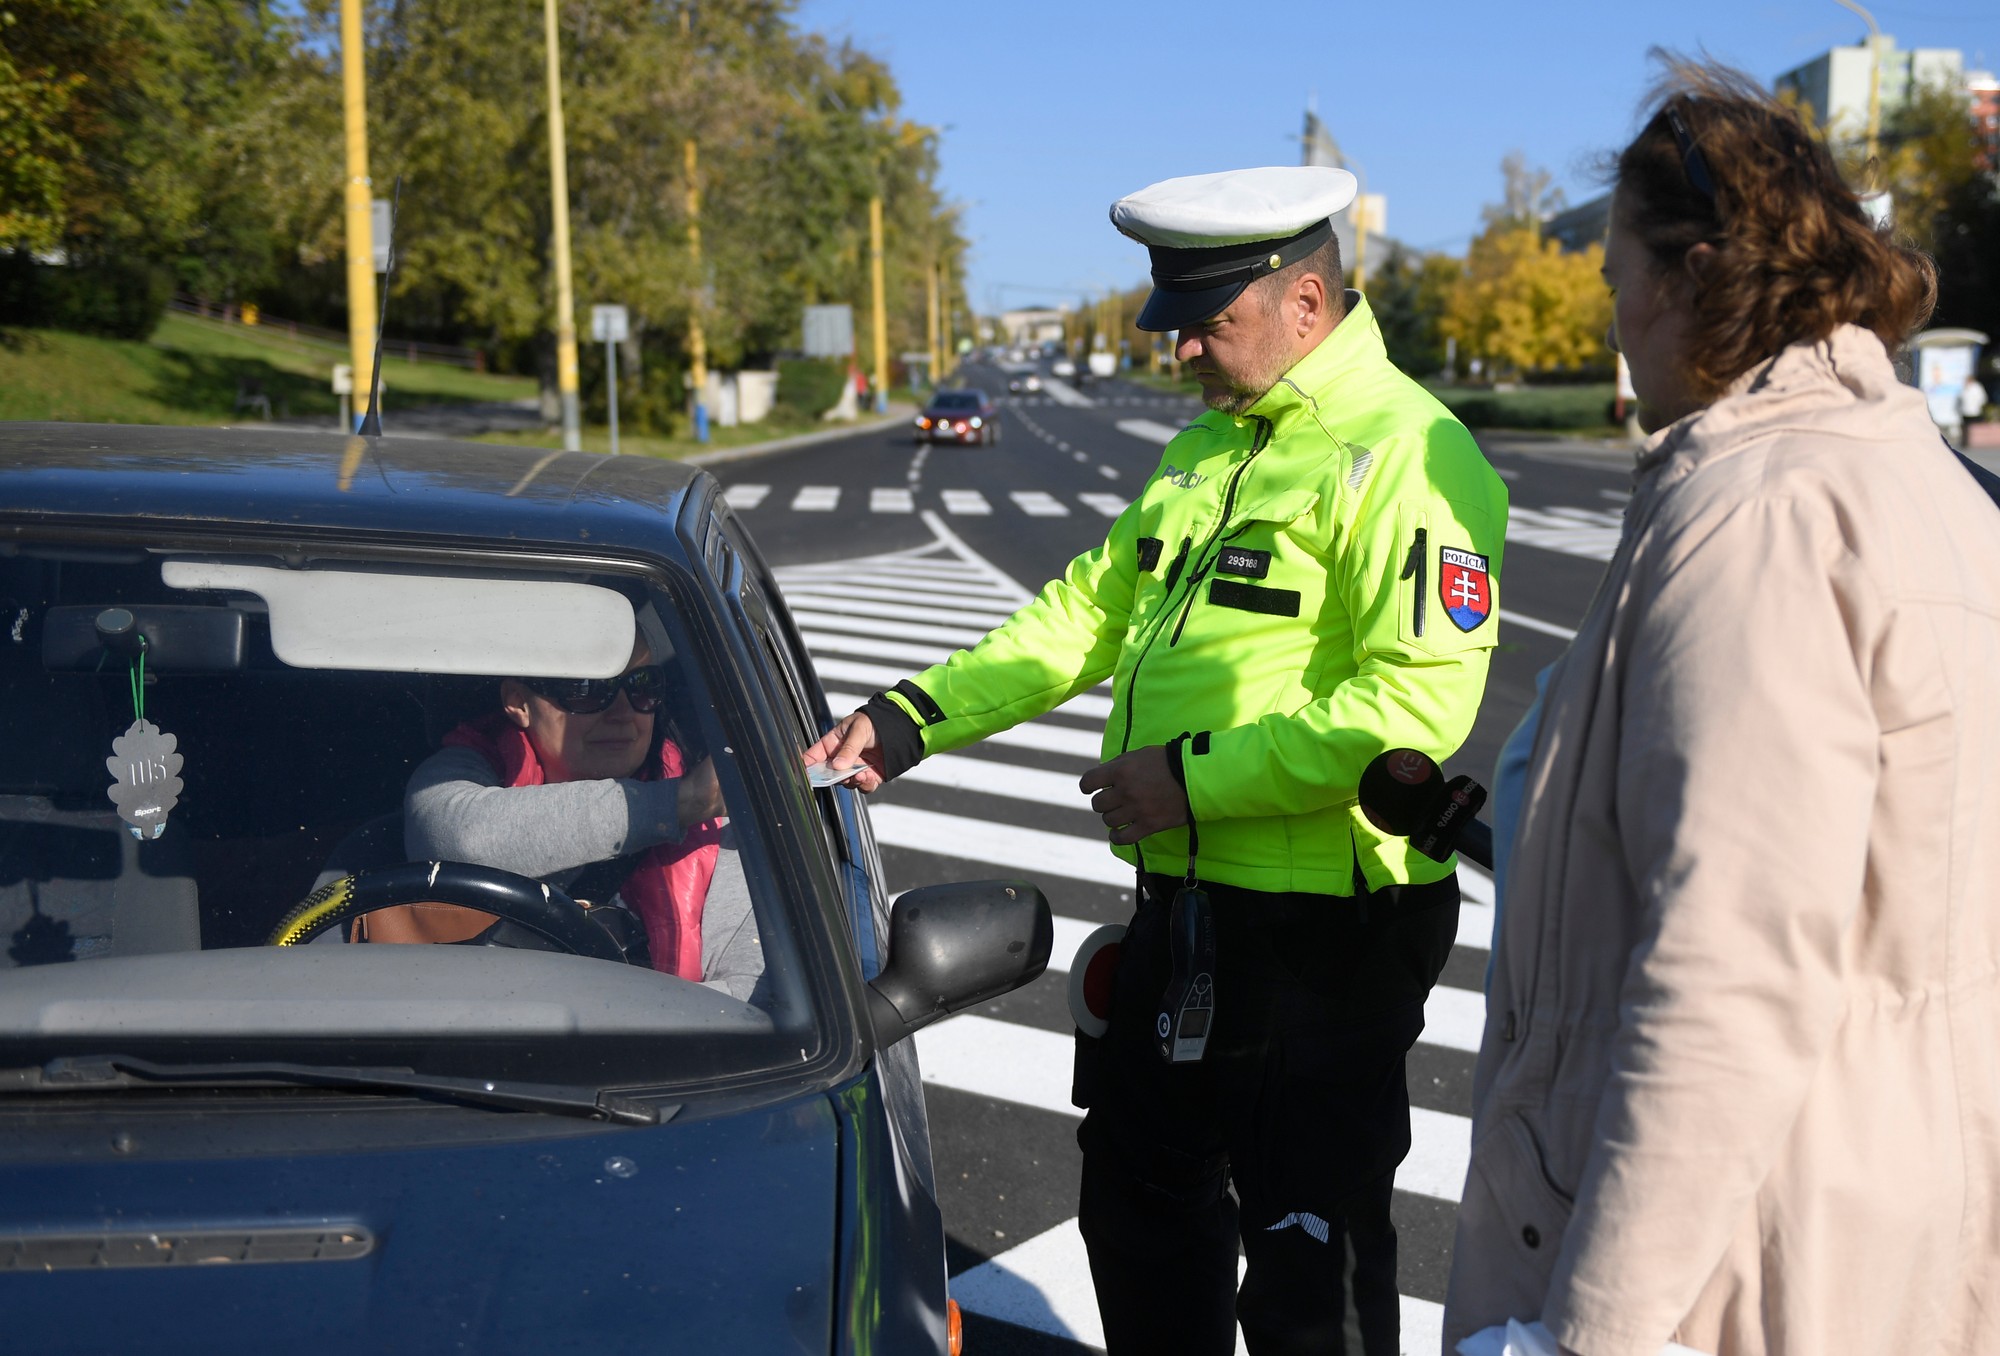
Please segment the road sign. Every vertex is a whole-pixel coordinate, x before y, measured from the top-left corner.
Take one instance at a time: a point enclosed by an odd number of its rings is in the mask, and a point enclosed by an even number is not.
[[[854,353],[853,318],[852,306],[846,304],[805,306],[803,324],[804,350],[808,357],[848,357]]]
[[[387,272],[391,247],[392,217],[390,200],[372,199],[371,229],[374,271],[379,274]]]
[[[594,342],[617,343],[625,342],[629,338],[628,311],[624,305],[608,304],[598,304],[591,307],[591,336]]]
[[[353,393],[353,369],[352,364],[333,364],[331,378],[332,393],[339,395],[348,395]]]

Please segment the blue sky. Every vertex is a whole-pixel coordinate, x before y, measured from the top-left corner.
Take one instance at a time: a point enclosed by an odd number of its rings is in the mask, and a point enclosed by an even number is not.
[[[1866,25],[1832,0],[1686,0],[1668,5],[1616,0],[1473,4],[1454,0],[1378,0],[1366,5],[1265,0],[968,4],[958,0],[803,0],[796,22],[886,58],[905,95],[905,115],[942,129],[943,185],[963,209],[973,245],[969,292],[982,312],[1144,280],[1145,251],[1114,233],[1105,215],[1113,199],[1161,178],[1248,165],[1296,163],[1302,115],[1309,95],[1374,192],[1387,194],[1389,234],[1418,247],[1459,251],[1478,225],[1480,206],[1498,197],[1501,158],[1515,148],[1553,172],[1575,202],[1596,192],[1589,162],[1630,134],[1652,44],[1711,52],[1766,81],[1831,47],[1859,41]],[[1870,9],[1899,47],[1959,47],[1970,65],[2000,66],[2000,5],[1993,0],[1919,0]]]

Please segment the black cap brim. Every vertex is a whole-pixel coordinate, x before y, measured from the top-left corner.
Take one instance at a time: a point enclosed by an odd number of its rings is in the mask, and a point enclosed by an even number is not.
[[[1155,286],[1135,322],[1136,329],[1149,332],[1168,332],[1180,330],[1217,315],[1234,302],[1249,285],[1250,280],[1246,279],[1192,291],[1175,291]]]

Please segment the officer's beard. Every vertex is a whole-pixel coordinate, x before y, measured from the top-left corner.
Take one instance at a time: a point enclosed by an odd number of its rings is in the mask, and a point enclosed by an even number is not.
[[[1231,370],[1225,370],[1207,356],[1189,365],[1198,377],[1207,377],[1203,384],[1203,401],[1210,409],[1229,414],[1242,414],[1254,406],[1299,359],[1278,319],[1274,297],[1265,316],[1266,332],[1257,348],[1238,357]]]

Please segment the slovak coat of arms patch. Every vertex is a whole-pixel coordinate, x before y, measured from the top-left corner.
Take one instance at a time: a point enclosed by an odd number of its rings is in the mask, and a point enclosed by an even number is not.
[[[1440,599],[1450,620],[1463,632],[1471,632],[1487,620],[1493,610],[1488,558],[1482,554],[1441,546],[1439,580]]]

